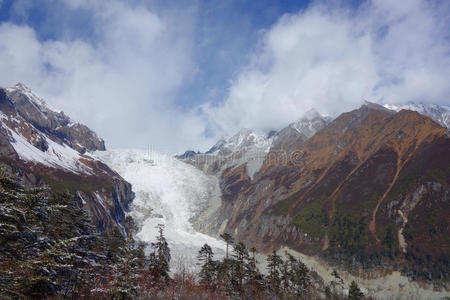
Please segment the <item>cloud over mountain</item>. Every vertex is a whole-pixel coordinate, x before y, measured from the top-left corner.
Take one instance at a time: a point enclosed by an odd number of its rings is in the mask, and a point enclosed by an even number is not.
[[[153,5],[143,1],[31,1],[13,0],[11,11],[14,17],[0,24],[0,86],[9,86],[22,81],[53,105],[64,110],[97,131],[106,140],[109,147],[145,147],[150,143],[160,150],[179,151],[195,146],[205,150],[224,133],[232,133],[243,127],[259,130],[279,129],[294,120],[313,107],[323,114],[335,115],[358,106],[363,98],[380,103],[396,103],[410,101],[448,104],[450,92],[449,20],[450,3],[417,0],[399,1],[366,1],[356,7],[347,6],[347,2],[335,1],[329,2],[315,1],[296,13],[281,14],[274,25],[250,25],[241,31],[238,26],[228,27],[224,40],[220,39],[223,23],[215,28],[201,18],[215,19],[223,9],[223,4],[212,5],[206,9],[203,3],[195,1],[180,6],[158,3]],[[30,13],[38,8],[48,16],[33,23]],[[250,47],[244,42],[250,35],[254,36],[255,46]],[[228,75],[224,63],[236,68],[234,75]],[[216,63],[224,52],[227,58],[222,63]],[[209,72],[214,79],[205,83]],[[250,17],[240,27],[252,22]],[[230,29],[239,43],[234,43]],[[244,57],[251,59],[232,59]]]
[[[448,104],[450,89],[447,80],[450,76],[450,42],[448,38],[449,20],[445,17],[450,11],[448,4],[412,0],[403,2],[381,1],[367,1],[355,11],[339,5],[326,6],[319,2],[296,14],[286,14],[271,28],[265,32],[258,52],[254,54],[252,62],[241,71],[232,82],[228,96],[221,104],[211,103],[205,105],[204,110],[218,128],[233,128],[248,127],[263,130],[281,127],[313,107],[323,113],[335,115],[359,105],[365,99],[381,103],[395,103],[411,101]]]

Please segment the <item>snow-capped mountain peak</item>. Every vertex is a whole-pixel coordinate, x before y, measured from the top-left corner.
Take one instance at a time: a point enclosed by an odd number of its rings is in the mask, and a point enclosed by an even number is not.
[[[7,88],[6,89],[7,92],[12,93],[17,92],[27,97],[29,101],[33,104],[37,106],[37,109],[47,111],[51,111],[57,113],[61,113],[61,110],[56,109],[47,103],[45,100],[33,93],[31,89],[24,84],[20,82],[15,85],[15,86]]]
[[[246,128],[241,128],[237,133],[230,137],[225,137],[220,139],[206,154],[230,155],[229,154],[255,147],[259,148],[267,146],[267,144],[270,144],[270,138],[267,138],[267,135],[262,133],[257,133],[250,129]]]
[[[330,117],[323,116],[318,112],[314,109],[310,109],[310,110],[306,112],[303,116],[296,121],[288,125],[288,127],[294,129],[299,133],[305,135],[306,137],[310,137],[313,135],[325,125],[331,121]]]
[[[417,103],[408,102],[410,103],[398,104],[385,104],[384,107],[397,112],[403,109],[415,111],[421,114],[429,117],[442,126],[450,129],[450,107],[437,105],[438,104],[427,104],[421,103],[415,104]]]

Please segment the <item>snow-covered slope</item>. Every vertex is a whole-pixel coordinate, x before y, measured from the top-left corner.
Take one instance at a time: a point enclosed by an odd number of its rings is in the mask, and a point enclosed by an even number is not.
[[[450,107],[433,104],[428,104],[418,103],[420,104],[412,103],[408,103],[404,104],[386,104],[383,106],[391,110],[397,111],[397,112],[403,109],[415,111],[419,113],[429,117],[442,126],[450,129]]]
[[[92,174],[92,169],[86,164],[82,162],[90,159],[80,153],[65,144],[59,144],[54,141],[47,135],[38,131],[35,127],[30,124],[22,123],[22,125],[18,125],[20,122],[20,117],[15,118],[11,118],[7,116],[0,111],[0,124],[5,133],[9,138],[10,143],[18,155],[20,159],[34,163],[39,163],[46,166],[58,168],[77,173]],[[24,133],[29,131],[35,133],[28,136]],[[38,148],[37,145],[45,145]],[[22,126],[27,126],[26,130]],[[12,126],[9,124],[16,124]]]
[[[261,151],[268,150],[270,147],[272,139],[268,138],[266,134],[261,134],[256,133],[250,129],[243,128],[234,135],[230,137],[226,137],[219,140],[207,153],[210,154],[215,154],[224,156],[240,151],[247,151],[256,148]]]
[[[51,111],[55,113],[61,113],[61,111],[54,108],[50,105],[43,99],[32,92],[32,90],[22,83],[17,83],[15,86],[6,88],[5,90],[10,94],[15,93],[19,93],[23,95],[28,98],[31,103],[37,107],[35,108],[41,111]]]
[[[311,109],[305,113],[302,117],[288,126],[296,130],[300,134],[305,136],[309,138],[315,134],[318,130],[322,129],[325,125],[331,121],[331,117],[327,117],[323,116],[318,112],[314,109]]]
[[[194,228],[191,221],[202,212],[220,205],[220,191],[217,180],[214,176],[209,176],[192,166],[172,157],[151,151],[125,149],[123,150],[95,151],[94,155],[118,173],[126,180],[131,183],[135,198],[130,206],[130,213],[140,226],[140,232],[136,235],[142,240],[148,242],[154,241],[157,234],[156,224],[165,224],[165,234],[171,247],[174,259],[173,268],[177,266],[177,261],[190,261],[189,267],[194,269],[196,256],[202,244],[207,243],[214,248],[215,252],[222,253],[224,245],[221,241],[198,232]]]
[[[252,178],[256,172],[260,169],[263,162],[273,142],[273,137],[263,133],[257,133],[250,129],[244,128],[232,136],[221,138],[210,150],[203,154],[197,154],[187,151],[184,155],[176,157],[183,159],[189,163],[194,165],[208,174],[220,176],[221,172],[226,169],[246,164],[246,173]]]

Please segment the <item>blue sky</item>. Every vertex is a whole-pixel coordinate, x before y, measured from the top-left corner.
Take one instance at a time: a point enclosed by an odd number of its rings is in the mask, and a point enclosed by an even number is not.
[[[143,3],[148,9],[156,11],[184,10],[189,17],[193,18],[192,31],[194,42],[194,60],[198,69],[197,75],[180,89],[176,100],[178,105],[183,108],[189,108],[209,97],[213,96],[215,101],[220,101],[224,99],[229,81],[239,69],[247,64],[249,59],[248,54],[255,50],[261,30],[270,28],[284,13],[295,13],[309,6],[310,0],[290,1],[272,1],[268,0],[254,1],[230,0],[225,1],[217,0],[208,1],[127,1],[136,5]],[[94,16],[90,10],[79,7],[75,9],[68,7],[64,1],[26,1],[4,0],[0,12],[0,22],[9,22],[32,27],[40,41],[64,39],[82,39],[94,44],[99,40],[93,20]]]
[[[228,1],[58,0],[2,0],[0,4],[0,68],[8,71],[0,73],[0,86],[8,86],[20,81],[29,86],[52,105],[62,109],[73,118],[90,126],[105,138],[108,147],[145,147],[150,144],[163,151],[178,152],[188,148],[205,150],[220,137],[247,126],[261,132],[281,128],[313,107],[322,113],[334,116],[358,106],[363,98],[382,103],[415,101],[449,104],[450,50],[448,36],[450,4],[445,1],[406,0],[402,1],[268,1]]]

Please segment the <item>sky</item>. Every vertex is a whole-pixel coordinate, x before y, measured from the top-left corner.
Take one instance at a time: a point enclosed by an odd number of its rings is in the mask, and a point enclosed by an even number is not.
[[[0,86],[6,87],[22,82],[53,106],[61,109],[75,120],[87,125],[105,139],[107,148],[151,148],[171,153],[179,153],[189,149],[205,151],[224,135],[230,135],[244,127],[263,132],[280,129],[313,108],[325,115],[335,116],[358,107],[364,99],[382,104],[387,103],[419,102],[450,105],[450,1],[440,0],[314,1],[263,0],[255,1],[233,0],[194,0],[190,1],[134,0],[0,0]]]

